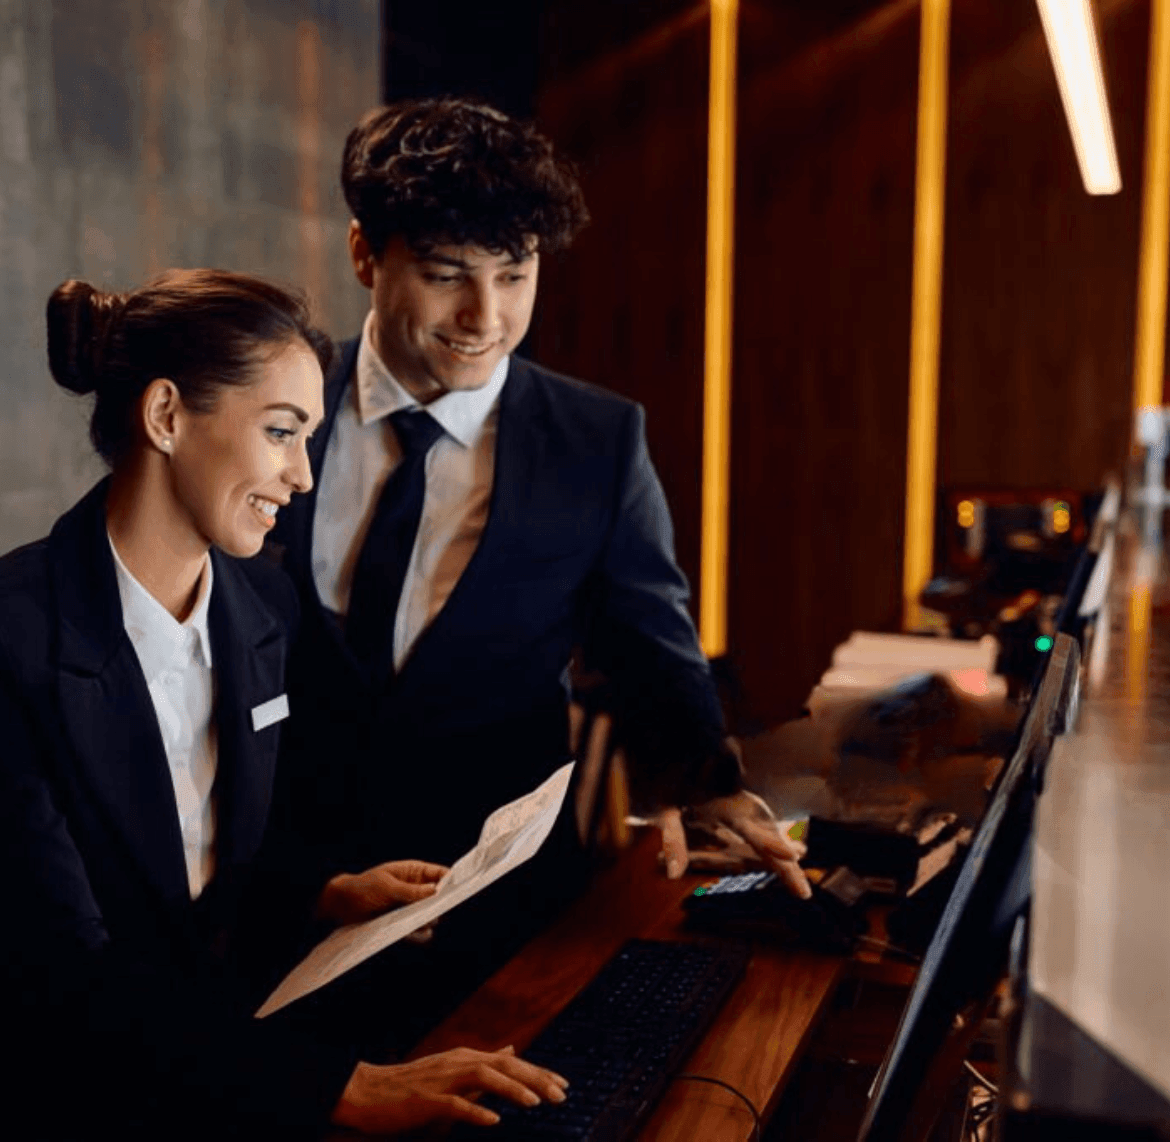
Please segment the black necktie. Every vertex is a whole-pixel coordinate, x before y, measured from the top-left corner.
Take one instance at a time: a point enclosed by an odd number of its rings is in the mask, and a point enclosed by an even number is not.
[[[401,462],[386,481],[356,565],[346,623],[346,638],[356,655],[367,664],[392,663],[395,618],[422,511],[425,486],[425,459],[428,451],[444,430],[425,410],[415,408],[397,411],[389,416],[403,453]]]

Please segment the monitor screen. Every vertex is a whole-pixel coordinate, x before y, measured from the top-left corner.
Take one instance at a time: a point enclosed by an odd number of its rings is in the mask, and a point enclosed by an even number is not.
[[[928,1127],[933,1116],[921,1100],[926,1075],[962,1011],[974,1001],[989,997],[1005,968],[1012,927],[1027,902],[1030,889],[1030,843],[1037,779],[1077,674],[1080,655],[1075,641],[1066,634],[1059,634],[1023,722],[1015,748],[993,794],[921,966],[894,1039],[876,1079],[859,1137],[864,1142],[891,1142],[902,1139],[912,1118]],[[944,1089],[936,1104],[941,1107]]]

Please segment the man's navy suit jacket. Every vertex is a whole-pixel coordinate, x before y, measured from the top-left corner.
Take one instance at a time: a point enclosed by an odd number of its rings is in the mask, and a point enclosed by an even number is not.
[[[340,852],[354,870],[396,856],[449,861],[473,845],[486,812],[533,787],[567,757],[567,698],[570,661],[576,652],[585,666],[605,672],[629,733],[642,777],[652,776],[659,797],[673,799],[734,789],[739,771],[721,750],[723,720],[709,671],[686,608],[688,586],[675,561],[669,510],[646,448],[643,410],[631,401],[512,357],[500,400],[494,479],[487,522],[477,550],[442,610],[420,636],[400,672],[364,670],[348,652],[338,623],[323,609],[313,581],[311,558],[315,489],[283,511],[277,533],[285,564],[301,590],[303,628],[289,668],[293,713],[286,742],[293,755],[286,775],[300,781],[299,801],[308,806],[327,864]],[[314,436],[310,463],[317,479],[337,411],[352,382],[358,347],[356,339],[343,345],[326,391],[326,421]]]
[[[0,888],[6,935],[0,955],[0,1021],[23,1068],[9,1052],[2,1079],[6,1122],[28,1112],[20,1137],[41,1137],[56,1123],[71,1138],[62,1101],[82,1114],[87,1132],[126,1133],[138,1114],[161,1137],[183,1137],[185,1127],[225,1137],[235,1128],[323,1126],[353,1066],[348,1053],[326,1050],[249,1017],[236,969],[240,918],[269,809],[280,726],[253,730],[249,711],[283,692],[288,633],[298,613],[295,594],[281,574],[261,559],[246,563],[212,552],[215,580],[208,614],[217,691],[216,872],[197,903],[190,899],[174,790],[154,709],[135,650],[125,633],[114,565],[106,538],[104,481],[56,523],[49,537],[0,558]]]

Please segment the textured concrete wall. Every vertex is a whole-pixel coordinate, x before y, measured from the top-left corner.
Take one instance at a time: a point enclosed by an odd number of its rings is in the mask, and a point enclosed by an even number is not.
[[[261,273],[308,289],[319,321],[338,337],[357,330],[366,302],[348,267],[344,238],[348,216],[336,181],[344,135],[360,113],[379,100],[378,0],[0,0],[0,552],[39,536],[103,471],[85,439],[90,401],[65,394],[51,381],[46,364],[44,306],[50,291],[66,277],[80,277],[111,288],[127,288],[168,266],[215,266]]]

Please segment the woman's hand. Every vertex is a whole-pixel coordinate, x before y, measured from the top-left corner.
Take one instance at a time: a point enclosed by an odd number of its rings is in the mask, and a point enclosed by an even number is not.
[[[512,1047],[489,1053],[461,1047],[403,1064],[383,1066],[359,1063],[334,1110],[332,1123],[375,1135],[414,1129],[438,1121],[463,1121],[487,1127],[499,1122],[499,1115],[473,1101],[481,1094],[492,1092],[524,1106],[535,1106],[543,1101],[564,1102],[567,1081],[560,1076],[517,1058]]]
[[[447,871],[445,866],[418,860],[401,860],[382,863],[359,874],[339,874],[326,883],[317,901],[316,918],[341,925],[363,921],[405,904],[424,899],[434,894],[437,883]]]

